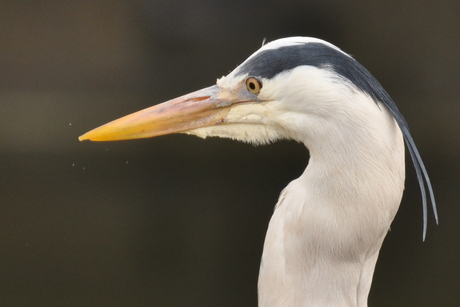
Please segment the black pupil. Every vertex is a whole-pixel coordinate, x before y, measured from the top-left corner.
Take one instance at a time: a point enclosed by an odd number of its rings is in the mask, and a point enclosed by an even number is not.
[[[253,91],[256,87],[254,82],[250,82],[249,85],[249,86]]]

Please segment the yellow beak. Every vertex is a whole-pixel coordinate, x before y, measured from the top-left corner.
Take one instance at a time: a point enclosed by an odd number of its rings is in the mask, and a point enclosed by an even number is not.
[[[238,98],[238,96],[222,90],[216,85],[214,85],[148,108],[131,114],[108,123],[90,131],[79,137],[80,141],[86,140],[97,141],[108,141],[134,139],[153,137],[167,134],[183,132],[197,128],[221,124],[225,123],[226,116],[232,106],[236,103],[247,102]]]

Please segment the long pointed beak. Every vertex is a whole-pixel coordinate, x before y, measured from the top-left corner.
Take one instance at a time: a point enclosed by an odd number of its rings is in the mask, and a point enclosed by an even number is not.
[[[79,137],[80,141],[86,140],[97,141],[109,141],[146,138],[168,134],[183,132],[197,128],[221,124],[225,122],[225,118],[235,100],[236,97],[225,91],[221,91],[217,85],[216,85],[173,99],[115,120],[90,131]]]

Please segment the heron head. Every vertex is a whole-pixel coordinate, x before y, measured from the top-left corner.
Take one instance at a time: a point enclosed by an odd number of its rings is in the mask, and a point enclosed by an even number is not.
[[[282,138],[292,138],[293,131],[301,129],[296,124],[306,121],[299,117],[305,114],[321,114],[323,109],[326,114],[328,104],[322,102],[334,100],[330,94],[340,95],[340,89],[346,89],[337,82],[337,75],[329,65],[332,58],[351,58],[336,47],[320,39],[301,37],[292,37],[274,41],[263,46],[228,75],[217,80],[216,85],[182,96],[126,116],[99,127],[81,136],[79,140],[106,141],[145,138],[174,133],[182,133],[193,134],[201,137],[214,136],[225,137],[253,143],[265,143]]]

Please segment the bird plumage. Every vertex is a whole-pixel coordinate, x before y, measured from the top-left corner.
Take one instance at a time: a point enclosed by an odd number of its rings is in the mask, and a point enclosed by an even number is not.
[[[425,183],[430,193],[434,212],[437,219],[433,193],[427,172],[403,117],[385,90],[367,70],[350,56],[331,44],[315,38],[291,37],[266,44],[228,75],[218,80],[216,85],[178,98],[122,118],[85,134],[81,139],[108,140],[147,137],[178,132],[192,134],[202,137],[214,136],[230,138],[256,144],[270,143],[279,139],[292,139],[305,144],[310,154],[309,163],[304,173],[285,188],[276,206],[267,231],[262,258],[258,286],[260,306],[366,306],[374,269],[383,240],[398,209],[404,188],[405,169],[404,162],[404,139],[412,157],[422,191],[424,216],[424,237],[427,217]]]

